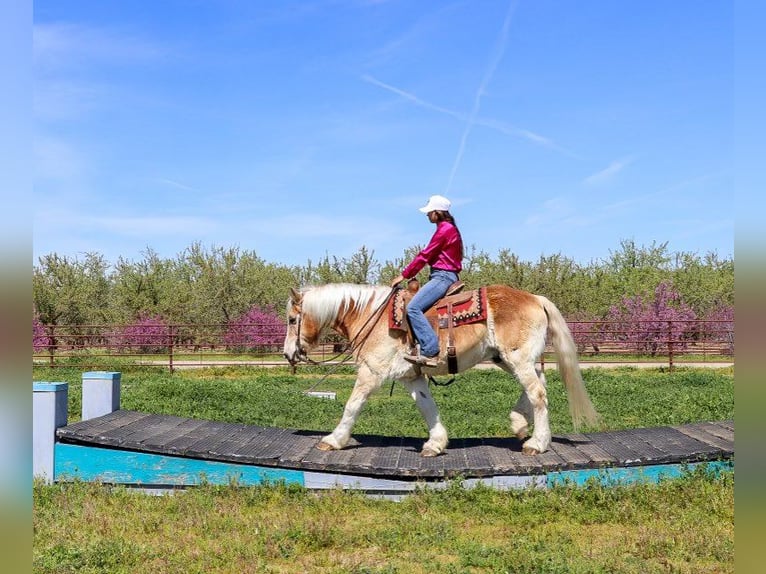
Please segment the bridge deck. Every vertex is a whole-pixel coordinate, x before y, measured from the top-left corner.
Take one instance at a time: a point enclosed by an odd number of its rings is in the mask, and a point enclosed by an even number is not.
[[[434,480],[455,477],[527,476],[565,470],[645,466],[731,459],[734,453],[734,420],[705,422],[675,426],[580,434],[554,435],[550,451],[540,455],[526,456],[521,453],[522,442],[514,438],[453,438],[445,454],[434,458],[423,458],[419,454],[424,438],[355,435],[351,445],[342,451],[323,452],[314,447],[324,432],[258,426],[202,420],[124,410],[119,410],[104,416],[58,428],[57,437],[60,442],[199,459],[289,469],[320,471],[383,478]]]

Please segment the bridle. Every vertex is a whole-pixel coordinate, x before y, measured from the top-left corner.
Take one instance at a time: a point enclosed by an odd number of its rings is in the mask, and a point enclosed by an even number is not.
[[[320,361],[316,361],[310,358],[307,351],[301,346],[302,305],[300,310],[295,316],[288,319],[288,325],[293,324],[293,320],[297,324],[296,343],[296,362],[289,361],[294,369],[296,364],[302,361],[312,365],[316,365],[333,362],[344,354],[346,355],[340,362],[336,363],[336,368],[346,363],[353,358],[354,353],[359,351],[372,333],[373,329],[371,328],[365,331],[372,320],[372,328],[374,326],[398,287],[392,287],[387,296],[375,310],[367,319],[357,333],[349,342],[343,350],[331,358]]]

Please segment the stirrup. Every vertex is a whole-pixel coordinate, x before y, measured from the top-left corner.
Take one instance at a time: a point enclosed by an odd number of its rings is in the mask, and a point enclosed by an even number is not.
[[[422,355],[418,354],[406,354],[402,357],[407,361],[416,365],[428,367],[438,367],[438,355],[433,357],[426,357]]]

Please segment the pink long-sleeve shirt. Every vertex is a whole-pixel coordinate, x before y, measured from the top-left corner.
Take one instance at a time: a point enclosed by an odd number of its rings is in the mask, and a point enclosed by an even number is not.
[[[462,270],[462,263],[463,249],[461,237],[456,227],[448,221],[442,221],[437,224],[437,228],[429,243],[413,260],[402,272],[402,276],[407,279],[414,277],[427,263],[434,269],[452,271],[458,273]]]

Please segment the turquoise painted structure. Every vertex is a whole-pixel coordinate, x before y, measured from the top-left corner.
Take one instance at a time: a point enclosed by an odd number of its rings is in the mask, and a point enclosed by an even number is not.
[[[55,481],[79,480],[150,487],[168,487],[193,486],[205,483],[218,485],[233,484],[245,486],[279,482],[304,486],[304,471],[263,467],[137,452],[69,444],[57,443],[55,457]]]
[[[682,477],[685,473],[693,471],[699,467],[703,467],[716,474],[734,470],[734,463],[731,459],[724,461],[713,461],[685,464],[667,464],[630,467],[612,467],[600,469],[585,469],[566,471],[556,471],[546,474],[546,487],[552,487],[557,485],[572,484],[583,487],[593,480],[606,486],[658,482],[662,480]]]
[[[72,444],[57,443],[55,457],[55,480],[61,482],[76,480],[150,488],[165,488],[197,486],[203,484],[249,486],[278,483],[293,484],[312,489],[347,487],[373,492],[405,493],[425,485],[443,489],[450,480],[428,481],[396,480],[230,463]],[[544,475],[498,476],[463,480],[465,487],[481,485],[502,489],[535,487],[546,488],[568,484],[585,486],[593,481],[608,486],[658,482],[662,480],[677,478],[701,466],[715,473],[734,472],[734,461],[729,460],[681,464],[673,464],[627,467],[614,467],[550,472]]]

